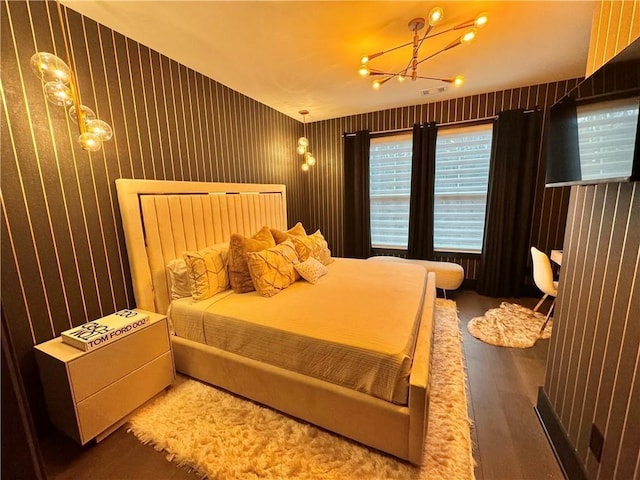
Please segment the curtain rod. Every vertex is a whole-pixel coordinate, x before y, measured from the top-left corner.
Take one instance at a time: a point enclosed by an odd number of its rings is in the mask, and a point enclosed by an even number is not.
[[[467,124],[486,121],[498,119],[498,115],[489,116],[473,119],[457,121],[442,123],[437,124],[438,127],[444,127],[456,125]],[[371,131],[370,134],[373,135],[381,135],[394,133],[411,132],[413,127],[405,127],[407,128],[394,129],[379,131]],[[355,133],[351,132],[344,132],[342,137],[355,135]],[[535,111],[539,110],[539,107],[534,109],[525,110],[524,113],[531,113]]]

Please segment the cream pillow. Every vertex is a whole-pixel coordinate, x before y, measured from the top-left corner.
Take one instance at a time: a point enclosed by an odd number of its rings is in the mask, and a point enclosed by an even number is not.
[[[280,292],[288,287],[298,279],[294,265],[299,262],[294,245],[289,239],[282,243],[274,247],[258,252],[252,252],[247,254],[247,261],[251,277],[253,281],[255,289],[261,296],[270,297]]]
[[[317,258],[323,265],[327,265],[333,262],[328,245],[321,232],[318,229],[314,234],[304,237],[298,236],[292,237],[299,259],[304,262],[310,257]]]
[[[295,226],[288,230],[287,231],[283,231],[272,228],[270,230],[271,234],[272,234],[276,244],[280,244],[294,236],[306,236],[307,234],[301,222],[298,222]]]
[[[230,239],[229,250],[229,273],[230,283],[235,293],[246,293],[255,290],[254,286],[247,262],[247,255],[251,252],[257,252],[277,246],[268,227],[265,226],[250,239],[238,234],[232,234]]]
[[[310,283],[315,284],[319,278],[327,274],[329,269],[318,260],[313,257],[309,257],[307,260],[294,265],[295,270],[300,274],[300,276]]]
[[[229,288],[229,279],[227,271],[228,255],[229,249],[228,244],[222,243],[194,252],[184,251],[183,257],[189,272],[190,289],[193,300],[198,301],[206,299]]]
[[[191,290],[189,278],[189,270],[183,258],[177,258],[167,264],[167,269],[169,273],[170,283],[171,285],[170,292],[172,300],[191,296]]]

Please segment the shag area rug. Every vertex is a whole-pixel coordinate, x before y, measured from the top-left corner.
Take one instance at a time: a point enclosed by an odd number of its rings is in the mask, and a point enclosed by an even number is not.
[[[546,316],[520,305],[503,302],[498,308],[490,309],[481,317],[474,318],[468,322],[467,327],[469,331],[473,336],[486,343],[497,346],[521,348],[530,348],[540,339],[547,339],[551,336],[553,320],[549,320],[541,336],[540,331]]]
[[[167,459],[194,470],[203,477],[222,480],[251,479],[428,480],[457,480],[474,479],[472,454],[461,341],[455,301],[436,299],[431,385],[431,402],[424,461],[422,467],[417,467],[306,423],[294,420],[275,411],[193,380],[180,377],[166,393],[137,413],[130,421],[129,429],[142,442],[167,453]]]

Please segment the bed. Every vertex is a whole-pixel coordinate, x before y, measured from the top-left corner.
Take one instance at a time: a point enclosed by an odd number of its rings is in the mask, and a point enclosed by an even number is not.
[[[171,302],[167,263],[188,250],[195,250],[228,240],[232,232],[250,236],[264,225],[287,230],[285,185],[214,183],[117,179],[116,184],[137,308],[169,314],[176,332],[172,339],[176,367],[178,371],[416,464],[422,463],[428,416],[429,374],[435,295],[435,277],[414,266],[337,258],[330,266],[326,280],[315,285],[298,282],[274,297],[265,299],[254,293],[238,294],[223,292],[210,299],[195,303],[187,299]],[[298,314],[311,299],[335,295],[338,290],[348,290],[347,300],[340,302],[320,302],[311,316],[307,308],[302,323]],[[299,357],[304,352],[316,354],[315,359],[341,357],[341,369],[321,365],[317,360]],[[340,288],[354,271],[361,268],[369,283]],[[386,319],[398,327],[391,332],[372,326]],[[337,343],[349,343],[353,352],[333,351]],[[276,360],[265,357],[269,350],[287,351]],[[389,295],[403,300],[392,304],[387,299]],[[327,329],[327,319],[340,319]],[[384,285],[383,278],[397,279]],[[359,376],[354,373],[365,368]]]

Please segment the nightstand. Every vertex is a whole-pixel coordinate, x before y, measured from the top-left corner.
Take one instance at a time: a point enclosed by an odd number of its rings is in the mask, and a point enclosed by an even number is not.
[[[149,315],[149,324],[140,330],[100,347],[86,352],[63,343],[59,337],[34,347],[51,422],[59,429],[82,445],[95,438],[98,442],[120,426],[133,411],[170,385],[176,376],[166,315],[146,311]]]

